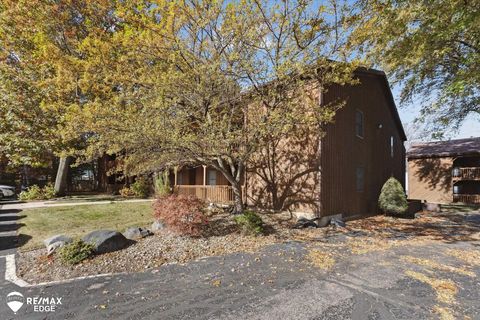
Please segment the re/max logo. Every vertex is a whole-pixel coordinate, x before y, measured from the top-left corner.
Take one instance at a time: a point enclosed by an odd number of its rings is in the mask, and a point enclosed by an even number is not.
[[[32,305],[33,307],[34,312],[55,312],[56,308],[58,305],[62,305],[62,297],[27,297],[26,300],[26,304],[28,305]]]
[[[27,304],[33,305],[36,304],[48,304],[61,305],[62,303],[62,297],[36,297],[30,298],[32,297],[28,297],[26,298]]]

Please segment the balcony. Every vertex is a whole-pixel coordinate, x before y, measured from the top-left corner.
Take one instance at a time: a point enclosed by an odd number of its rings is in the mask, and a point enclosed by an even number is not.
[[[233,204],[234,200],[233,190],[231,186],[209,185],[174,185],[174,190],[177,194],[186,195],[192,195],[198,198],[210,203],[223,204]]]
[[[480,204],[480,194],[454,194],[453,197],[453,202],[458,202],[468,204]]]
[[[452,171],[452,175],[454,180],[480,180],[480,167],[466,167],[462,168],[458,167],[455,167]]]

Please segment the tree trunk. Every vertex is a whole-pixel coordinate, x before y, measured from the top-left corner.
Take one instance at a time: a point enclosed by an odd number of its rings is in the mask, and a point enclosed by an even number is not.
[[[233,183],[232,186],[234,197],[234,214],[239,214],[243,213],[244,209],[243,199],[242,194],[242,189],[239,183],[235,182],[237,183]]]
[[[60,196],[64,196],[66,194],[67,188],[67,180],[68,172],[70,161],[70,157],[62,157],[60,159],[56,177],[55,181],[55,185],[54,187],[56,194]]]

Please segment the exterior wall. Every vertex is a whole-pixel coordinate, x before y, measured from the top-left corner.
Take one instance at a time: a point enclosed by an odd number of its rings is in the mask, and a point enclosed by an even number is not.
[[[361,84],[347,87],[334,86],[324,93],[322,99],[326,103],[339,99],[346,99],[346,105],[337,112],[334,123],[325,127],[326,135],[322,140],[319,132],[308,132],[302,131],[292,132],[289,137],[280,141],[273,141],[270,147],[263,150],[248,164],[245,182],[245,195],[247,205],[272,209],[289,209],[293,211],[311,213],[321,216],[341,214],[348,218],[377,214],[379,211],[377,203],[381,188],[387,179],[393,176],[405,186],[405,151],[402,131],[395,119],[397,115],[392,110],[390,93],[383,76],[367,73],[359,73]],[[357,137],[355,131],[355,110],[360,110],[364,116],[364,138]],[[358,192],[356,188],[356,167],[364,167],[364,191]],[[197,184],[203,184],[203,167],[197,167],[195,174]],[[392,158],[390,143],[391,136],[394,140]],[[221,173],[217,174],[217,185],[221,177],[226,180]]]
[[[432,158],[410,159],[408,161],[408,166],[409,198],[416,199],[433,203],[450,203],[453,201],[452,178],[451,173],[453,161],[453,158],[449,157],[443,157],[441,158]]]
[[[324,95],[325,103],[339,98],[347,100],[346,105],[336,113],[335,122],[326,127],[326,136],[322,139],[321,150],[321,216],[339,214],[352,218],[358,216],[370,215],[379,213],[378,204],[378,198],[382,187],[386,180],[392,176],[398,179],[405,187],[405,149],[403,145],[403,137],[391,109],[388,89],[380,76],[360,73],[359,78],[361,83],[355,86],[342,87],[338,86],[331,87]],[[355,129],[355,116],[356,110],[362,111],[364,120],[364,138],[357,137]],[[358,192],[356,186],[356,173],[357,167],[364,167],[364,187],[362,192]],[[390,138],[394,136],[394,146],[393,159],[391,155]]]
[[[255,155],[247,165],[246,180],[245,185],[247,205],[257,207],[278,210],[290,210],[299,213],[318,214],[320,202],[319,186],[320,144],[320,133],[298,125],[290,131],[286,137],[269,141],[269,145]],[[320,96],[318,86],[313,83],[307,85],[305,89],[309,99],[320,104]],[[312,113],[311,104],[304,104],[299,107],[299,112]]]
[[[247,205],[278,210],[285,210],[289,209],[296,212],[309,213],[318,213],[320,201],[319,186],[319,134],[303,132],[296,134],[292,133],[290,137],[277,142],[272,142],[268,149],[261,151],[247,166],[246,193]]]

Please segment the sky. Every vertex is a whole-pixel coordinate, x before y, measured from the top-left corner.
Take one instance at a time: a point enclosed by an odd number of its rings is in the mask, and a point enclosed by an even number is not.
[[[480,116],[469,116],[463,124],[458,131],[450,131],[445,133],[449,139],[458,139],[474,137],[480,137]],[[412,123],[419,114],[419,104],[412,103],[407,106],[401,106],[399,102],[400,102],[400,96],[401,88],[398,86],[394,86],[392,90],[399,113],[401,119],[405,128],[408,124]]]

